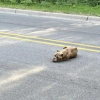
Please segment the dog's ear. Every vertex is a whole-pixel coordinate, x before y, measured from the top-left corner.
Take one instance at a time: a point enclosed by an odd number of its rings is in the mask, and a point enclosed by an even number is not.
[[[57,52],[60,52],[58,49]]]
[[[64,49],[68,48],[66,47],[62,48]]]

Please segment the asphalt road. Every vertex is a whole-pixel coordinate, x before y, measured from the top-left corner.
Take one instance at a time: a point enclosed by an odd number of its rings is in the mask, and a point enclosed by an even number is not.
[[[17,14],[5,13],[0,13],[0,68],[0,100],[100,100],[100,22],[85,21],[71,20],[42,16],[35,16]],[[65,46],[74,46],[78,47],[78,54],[77,58],[62,62],[58,63],[53,63],[52,60],[53,54],[58,50],[62,49]]]

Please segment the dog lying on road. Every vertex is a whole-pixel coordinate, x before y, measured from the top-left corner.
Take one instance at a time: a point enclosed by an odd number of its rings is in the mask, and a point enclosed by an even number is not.
[[[55,62],[66,61],[71,58],[75,58],[77,55],[77,53],[78,51],[76,47],[65,47],[60,51],[56,50],[58,51],[54,54],[54,58],[52,59],[54,63]]]

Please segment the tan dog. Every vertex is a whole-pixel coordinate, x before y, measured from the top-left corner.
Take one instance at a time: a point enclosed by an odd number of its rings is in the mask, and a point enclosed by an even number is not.
[[[57,49],[57,51],[54,55],[53,61],[56,62],[61,61],[65,61],[71,58],[73,58],[77,56],[77,53],[78,51],[76,47],[64,47],[63,50],[59,51]]]

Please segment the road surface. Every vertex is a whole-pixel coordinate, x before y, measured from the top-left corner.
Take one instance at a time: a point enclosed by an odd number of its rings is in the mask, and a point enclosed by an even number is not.
[[[34,16],[27,15],[7,13],[0,12],[0,68],[0,100],[100,100],[100,22],[85,21],[71,20],[60,18],[42,16],[38,16],[32,15]],[[78,47],[78,54],[77,58],[62,62],[58,63],[53,63],[52,58],[56,50],[61,50],[65,46],[74,46]]]

